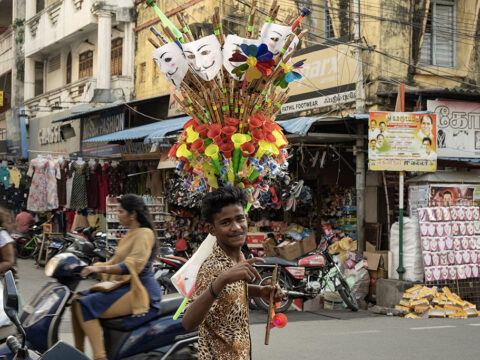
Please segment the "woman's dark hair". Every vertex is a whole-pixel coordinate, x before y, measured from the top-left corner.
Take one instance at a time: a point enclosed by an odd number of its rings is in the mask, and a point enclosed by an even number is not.
[[[119,198],[119,202],[122,208],[131,214],[135,212],[137,216],[137,220],[141,227],[149,228],[153,231],[154,235],[155,242],[157,243],[157,237],[155,229],[154,224],[149,211],[142,197],[137,195],[131,194],[126,194]]]
[[[222,187],[212,192],[207,194],[204,198],[202,202],[202,215],[208,222],[213,224],[213,215],[221,212],[222,208],[226,206],[234,204],[239,205],[245,208],[248,202],[247,195],[245,191],[241,188],[235,187]]]

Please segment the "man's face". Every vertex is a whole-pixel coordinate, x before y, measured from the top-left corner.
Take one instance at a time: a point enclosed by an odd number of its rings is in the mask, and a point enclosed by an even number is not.
[[[431,151],[431,145],[429,141],[425,140],[424,142],[423,140],[423,147],[427,154],[429,154]]]
[[[230,62],[229,60],[234,53],[238,52],[243,55],[243,53],[240,46],[243,44],[252,45],[256,45],[256,46],[260,45],[260,40],[254,39],[250,39],[242,38],[236,35],[228,35],[224,44],[223,49],[223,64],[226,70],[234,77],[238,80],[240,80],[236,75],[232,74],[233,69],[241,65],[241,62]]]
[[[376,121],[371,121],[370,124],[370,129],[373,130],[377,127]]]
[[[443,196],[444,207],[445,206],[451,206],[452,204],[452,198],[451,194],[447,193],[446,192]]]
[[[376,141],[374,140],[370,142],[371,149],[374,150],[376,149]]]
[[[379,128],[381,132],[384,132],[386,128],[386,127],[385,123],[381,122],[383,123],[380,123]]]
[[[222,248],[235,249],[241,248],[245,243],[248,230],[247,218],[241,205],[235,204],[224,206],[219,213],[214,214],[213,219],[213,224],[211,227],[210,231],[212,235],[216,236],[217,240]]]
[[[169,43],[158,48],[153,51],[153,56],[156,63],[159,66],[162,73],[165,74],[166,78],[171,82],[178,88],[188,70],[188,65],[182,51],[176,43]]]
[[[222,66],[222,53],[220,44],[215,35],[211,35],[192,42],[183,44],[183,51],[188,63],[203,80],[208,81],[212,80],[220,70]]]
[[[428,134],[431,132],[432,128],[432,120],[430,117],[426,116],[422,119],[421,128],[422,132],[426,134]]]
[[[384,136],[378,136],[377,139],[377,146],[380,147],[383,145],[384,138],[382,137]]]

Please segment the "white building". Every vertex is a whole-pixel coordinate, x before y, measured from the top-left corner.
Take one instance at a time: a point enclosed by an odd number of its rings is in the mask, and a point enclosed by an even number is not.
[[[133,0],[110,0],[104,1],[82,0],[26,0],[25,45],[25,72],[24,85],[25,109],[32,123],[34,118],[40,118],[60,111],[64,114],[69,108],[72,112],[100,106],[117,101],[128,101],[133,97],[134,81],[133,76],[134,62],[134,24],[135,16]]]

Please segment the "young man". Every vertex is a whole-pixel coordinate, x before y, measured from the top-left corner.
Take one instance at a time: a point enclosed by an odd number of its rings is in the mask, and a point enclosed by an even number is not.
[[[208,221],[209,232],[216,237],[217,241],[212,254],[208,256],[200,268],[197,277],[194,293],[182,321],[183,326],[189,331],[199,327],[199,360],[249,360],[251,356],[251,347],[249,327],[248,297],[261,297],[268,300],[273,286],[257,286],[248,284],[256,278],[260,280],[260,275],[252,265],[255,262],[265,262],[260,258],[245,259],[241,251],[241,246],[245,243],[248,228],[247,223],[247,218],[244,211],[247,201],[246,193],[240,188],[220,188],[215,191],[206,195],[202,203],[202,214]],[[277,285],[274,300],[279,301],[285,295]]]

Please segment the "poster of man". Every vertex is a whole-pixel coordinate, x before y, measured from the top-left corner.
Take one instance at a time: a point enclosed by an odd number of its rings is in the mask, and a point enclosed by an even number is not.
[[[369,123],[369,170],[394,171],[414,171],[431,172],[436,171],[437,149],[436,129],[437,123],[435,114],[429,113],[374,112],[370,112]],[[375,152],[373,149],[372,140],[375,140]]]
[[[472,206],[474,202],[474,187],[470,186],[437,185],[432,185],[430,188],[430,206]]]

